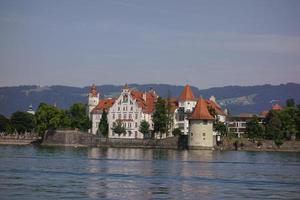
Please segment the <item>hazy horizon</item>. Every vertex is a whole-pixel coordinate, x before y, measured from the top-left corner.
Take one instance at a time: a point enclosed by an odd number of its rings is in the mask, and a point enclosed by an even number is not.
[[[122,86],[125,84],[102,84],[92,83],[89,85],[78,86],[72,85],[63,85],[59,84],[47,85],[29,84],[25,84],[6,86],[0,86],[0,88],[7,87],[15,87],[30,86],[49,87],[55,86],[72,87],[82,88],[89,87],[93,84],[94,84],[97,86]],[[292,82],[285,82],[287,83],[271,84],[267,83],[263,84],[249,85],[229,85],[217,86],[213,87],[201,88],[195,85],[189,84],[189,85],[197,88],[200,90],[210,89],[214,88],[229,87],[233,86],[233,87],[237,86],[238,87],[243,87],[262,86],[267,85],[276,86],[290,84],[300,84],[300,83]],[[129,86],[132,85],[153,85],[157,84],[176,86],[181,86],[183,87],[187,84],[180,84],[162,83],[125,83],[129,85]]]
[[[109,84],[120,85],[133,82],[141,84],[156,83],[178,85],[190,84],[201,89],[233,85],[248,86],[268,84],[277,85],[291,82],[300,83],[300,1],[294,0],[252,0],[244,1],[234,0],[222,1],[192,0],[188,1],[176,0],[157,1],[121,0],[86,1],[80,0],[40,1],[36,0],[0,0],[0,86],[35,85],[62,85],[80,87],[84,87],[94,83],[98,85]]]

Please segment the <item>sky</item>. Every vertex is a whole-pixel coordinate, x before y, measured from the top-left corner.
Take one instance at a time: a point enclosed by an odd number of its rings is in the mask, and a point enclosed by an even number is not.
[[[276,84],[292,82],[300,83],[300,0],[157,0],[16,0],[0,0],[0,86],[33,85],[65,85],[82,87],[95,83],[99,85],[103,84],[146,83],[164,83],[182,85],[187,83],[203,89],[213,87],[232,85],[243,85]]]

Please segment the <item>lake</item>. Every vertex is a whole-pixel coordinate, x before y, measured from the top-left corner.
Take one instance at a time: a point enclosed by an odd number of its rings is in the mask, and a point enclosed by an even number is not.
[[[107,148],[48,147],[0,145],[0,199],[28,199],[32,200],[37,199],[141,199],[254,199],[300,199],[300,153],[270,152],[219,151],[206,151],[202,150],[188,151],[145,149]]]

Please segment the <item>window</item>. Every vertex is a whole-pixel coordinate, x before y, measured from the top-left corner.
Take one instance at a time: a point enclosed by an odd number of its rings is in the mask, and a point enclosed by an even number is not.
[[[118,111],[120,111],[120,107],[118,107]]]
[[[129,119],[132,119],[132,114],[129,114]]]
[[[113,114],[113,119],[115,119],[115,114]]]
[[[131,127],[131,123],[129,121],[128,126],[130,129]]]
[[[193,136],[193,133],[191,131],[191,136]]]
[[[133,107],[131,106],[130,110],[133,111]]]
[[[125,94],[123,96],[123,103],[128,103],[128,96],[129,95]]]
[[[118,119],[121,119],[121,114],[118,114]]]
[[[123,136],[126,136],[126,130],[123,134]]]
[[[135,127],[136,129],[138,125],[136,121],[135,123]]]
[[[127,115],[125,113],[123,116],[123,119],[126,119],[127,117]]]
[[[209,120],[203,120],[203,124],[206,125],[207,125],[208,121]]]
[[[138,114],[135,114],[135,119],[138,119]]]
[[[204,138],[206,135],[206,133],[201,134],[203,135]]]

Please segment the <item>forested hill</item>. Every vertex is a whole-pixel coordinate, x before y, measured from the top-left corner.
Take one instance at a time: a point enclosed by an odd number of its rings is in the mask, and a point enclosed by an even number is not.
[[[212,94],[216,97],[218,102],[223,106],[228,108],[232,114],[237,114],[243,112],[257,113],[263,110],[269,109],[274,102],[284,105],[287,98],[294,98],[294,99],[298,105],[300,102],[300,84],[292,83],[276,85],[241,86],[231,86],[219,87],[201,90],[195,87],[192,87],[195,96],[202,96],[208,99]],[[0,87],[0,113],[8,116],[12,113],[18,110],[23,111],[27,110],[29,105],[32,104],[35,110],[41,102],[51,104],[55,104],[59,107],[66,108],[76,102],[87,103],[87,94],[89,90],[89,87],[79,88],[81,87],[57,86],[46,86],[42,87],[38,86],[18,86],[16,87]],[[180,86],[163,84],[129,84],[129,87],[132,87],[142,91],[148,90],[152,88],[161,96],[166,96],[169,94],[174,97],[179,96],[184,86]],[[115,96],[119,94],[123,86],[107,85],[101,85],[96,87],[102,96]]]

